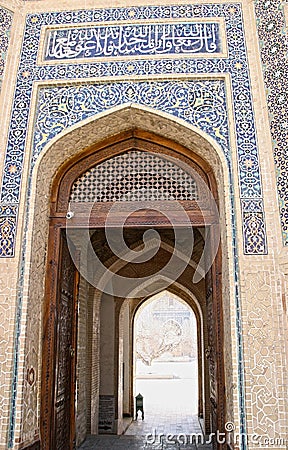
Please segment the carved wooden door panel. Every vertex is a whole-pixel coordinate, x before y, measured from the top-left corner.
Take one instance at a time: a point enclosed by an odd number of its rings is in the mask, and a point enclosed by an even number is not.
[[[75,387],[76,365],[76,351],[77,307],[78,274],[72,260],[66,240],[62,235],[61,244],[61,252],[58,288],[57,308],[56,315],[57,331],[55,363],[55,382],[53,419],[54,423],[54,431],[52,436],[53,450],[64,450],[73,449],[75,445]]]
[[[208,347],[206,350],[206,355],[208,359],[209,363],[209,370],[210,402],[211,419],[210,423],[212,432],[216,432],[217,428],[217,405],[218,401],[217,376],[217,348],[216,341],[215,324],[217,321],[217,316],[216,318],[213,302],[213,290],[212,285],[211,272],[209,272],[206,279],[207,283],[207,292],[206,296],[208,333]]]

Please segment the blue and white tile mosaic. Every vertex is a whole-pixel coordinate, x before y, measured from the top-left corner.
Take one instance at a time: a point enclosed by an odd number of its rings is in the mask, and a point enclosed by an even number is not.
[[[205,53],[205,55],[221,53],[220,23],[214,22],[198,23],[192,21],[185,23],[161,23],[118,25],[100,26],[72,28],[54,29],[47,31],[45,49],[43,61],[64,61],[76,59],[115,58],[121,59],[125,58],[149,56],[174,55],[184,54],[189,55]]]
[[[288,24],[285,24],[284,9],[285,2],[278,0],[272,0],[258,1],[255,1],[255,8],[257,19],[257,24],[264,78],[266,89],[271,133],[276,171],[278,195],[283,241],[284,245],[288,247],[288,205],[287,182],[288,164],[287,153],[288,131],[288,111],[287,107],[288,95],[288,49],[287,28]]]
[[[1,251],[4,255],[8,256],[13,256],[13,250],[15,238],[16,231],[17,215],[17,205],[8,204],[8,205],[3,204],[0,208],[0,222],[1,244]],[[0,7],[0,91],[1,88],[3,77],[7,52],[10,38],[10,34],[12,22],[13,13],[2,7]]]
[[[3,76],[4,69],[5,65],[6,55],[8,48],[10,38],[10,34],[12,22],[13,13],[2,7],[0,7],[0,89],[2,88],[1,87]]]
[[[78,86],[52,87],[40,88],[38,95],[38,106],[35,123],[33,163],[37,158],[47,141],[74,124],[103,111],[122,104],[135,103],[153,108],[176,116],[201,129],[214,138],[221,145],[226,156],[230,160],[226,94],[224,80],[189,80],[187,76],[184,81],[175,80],[157,81],[150,82],[144,81],[132,82],[128,81],[104,83],[92,83]]]
[[[201,74],[221,77],[221,73],[230,74],[231,80],[237,141],[241,203],[245,208],[243,212],[244,250],[245,254],[266,254],[267,250],[263,209],[257,212],[257,221],[253,220],[255,211],[251,210],[253,203],[248,200],[262,199],[262,191],[249,78],[241,9],[239,4],[221,4],[138,7],[72,11],[37,14],[27,16],[27,20],[16,87],[1,193],[1,202],[6,205],[19,203],[23,161],[33,82],[49,80],[58,81],[76,80],[85,85],[85,79],[93,77],[96,82],[88,88],[94,92],[95,107],[86,112],[89,115],[112,106],[115,97],[118,105],[132,98],[134,102],[144,103],[150,88],[155,107],[169,112],[203,128],[205,123],[206,130],[220,142],[230,165],[229,145],[225,147],[222,138],[227,141],[228,126],[213,130],[209,125],[219,114],[218,104],[220,100],[215,94],[208,111],[197,107],[197,103],[189,104],[187,91],[183,98],[185,82],[169,81],[169,89],[178,97],[179,108],[175,108],[175,103],[162,104],[156,94],[162,84],[153,80],[153,75],[169,76],[177,74],[187,76],[186,86],[192,86],[191,78]],[[177,21],[177,29],[164,31],[172,54],[170,58],[163,54],[150,57],[142,52],[141,59],[135,59],[135,52],[139,54],[139,40],[135,39],[126,48],[126,58],[114,60],[102,57],[96,61],[82,60],[82,53],[77,61],[63,63],[43,64],[38,65],[40,36],[45,27],[53,27],[54,33],[59,29],[57,44],[67,42],[68,30],[62,36],[63,26],[73,25],[70,30],[79,36],[77,25],[83,30],[89,24],[90,28],[99,26],[104,22],[113,25],[117,23],[118,30],[111,46],[119,45],[119,30],[125,31],[125,20],[129,25],[136,20],[141,20],[146,26],[141,35],[151,47],[156,34],[155,20],[160,21],[165,19],[165,23]],[[204,28],[205,23],[216,25],[220,20],[224,20],[228,51],[227,57],[219,56],[215,51],[215,57],[193,54],[191,47],[197,40],[201,47],[205,41],[208,48],[213,43],[219,49],[223,50],[218,27],[213,28],[215,35],[210,30]],[[39,92],[38,121],[36,125],[32,160],[34,160],[41,149],[38,140],[44,125],[47,129],[48,121],[40,123],[42,111],[49,109],[49,89],[45,88]],[[60,113],[54,109],[54,114],[49,116],[51,129],[43,144],[47,143],[52,136],[62,131],[64,126],[74,124],[81,120],[81,114],[70,111],[69,115],[59,121]],[[181,30],[181,18],[185,25],[201,20],[202,26],[197,29],[197,39],[184,41],[176,40],[175,33]],[[50,90],[58,99],[61,92],[66,96],[69,89],[58,86]],[[105,83],[97,86],[97,77],[114,77],[115,83]],[[0,252],[2,257],[14,256],[14,242],[11,238],[11,249]],[[45,55],[52,50],[52,44],[46,38],[46,48],[41,49]],[[146,84],[133,81],[138,75],[148,80]],[[190,48],[188,54],[183,53],[183,42]],[[88,84],[82,87],[82,95],[87,95]],[[43,102],[45,91],[47,95],[46,107]],[[103,51],[103,42],[98,41],[99,48]],[[185,32],[191,37],[192,27]],[[128,82],[123,82],[123,77],[132,80]],[[227,110],[227,104],[221,106]],[[254,231],[257,225],[259,233]]]

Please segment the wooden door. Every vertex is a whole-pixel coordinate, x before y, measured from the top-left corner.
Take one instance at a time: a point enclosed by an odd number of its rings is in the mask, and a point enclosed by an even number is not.
[[[58,278],[58,296],[56,304],[56,337],[55,372],[54,406],[53,417],[53,423],[52,448],[56,450],[66,450],[75,448],[75,389],[76,367],[76,352],[77,312],[78,280],[78,273],[74,265],[65,237],[62,235],[61,244],[61,249],[60,268]]]
[[[217,352],[215,338],[215,316],[213,310],[213,302],[212,291],[207,298],[207,307],[208,329],[208,343],[209,345],[207,354],[209,361],[209,369],[210,391],[210,400],[211,422],[211,431],[216,433],[217,427],[217,402],[218,404],[217,379],[218,376],[217,371]]]
[[[210,390],[209,394],[210,402],[210,408],[211,414],[210,423],[211,431],[216,433],[217,427],[217,402],[218,398],[217,387],[217,353],[216,344],[215,325],[216,319],[213,306],[213,291],[212,284],[211,275],[210,271],[207,277],[208,283],[208,287],[206,296],[207,314],[208,338],[208,347],[206,350],[206,355],[208,359],[209,365],[209,386]]]
[[[216,256],[213,264],[206,276],[206,297],[208,340],[207,354],[209,371],[210,397],[210,406],[211,414],[210,421],[211,431],[216,434],[218,429],[220,433],[225,433],[225,414],[226,408],[225,385],[224,362],[224,349],[223,326],[222,299],[221,268],[221,247]],[[219,449],[226,448],[226,445],[220,442],[216,443],[216,437],[213,441],[213,448]]]

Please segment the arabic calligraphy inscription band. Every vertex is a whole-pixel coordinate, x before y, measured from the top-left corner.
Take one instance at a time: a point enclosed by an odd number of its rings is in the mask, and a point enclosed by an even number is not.
[[[220,25],[218,22],[206,23],[188,22],[190,23],[169,23],[117,25],[101,26],[47,30],[44,61],[56,61],[79,58],[114,57],[158,55],[191,54],[207,54],[211,53],[216,54],[221,52]]]

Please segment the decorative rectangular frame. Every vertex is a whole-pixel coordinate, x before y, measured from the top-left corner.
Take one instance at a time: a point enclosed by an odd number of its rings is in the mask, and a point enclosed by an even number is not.
[[[77,26],[71,27],[71,25],[67,25],[60,28],[56,25],[52,26],[46,26],[42,27],[37,61],[37,65],[71,64],[88,63],[105,60],[123,60],[128,59],[132,56],[120,56],[104,57],[84,58],[82,57],[78,58],[51,60],[46,60],[43,56],[45,52],[47,34],[49,31],[76,30],[79,28],[94,28],[90,23],[82,24]],[[198,58],[212,58],[216,56],[219,58],[227,58],[228,54],[226,42],[227,44],[224,19],[222,18],[214,18],[213,20],[201,19],[193,20],[193,23],[219,23],[219,30],[220,44],[222,48],[221,51],[209,54],[210,53],[184,53],[189,58],[197,57]],[[179,58],[179,54],[167,53],[164,55],[140,55],[134,54],[133,59],[144,59],[148,57],[152,59],[171,58]],[[188,24],[192,21],[178,20],[166,20],[164,25],[183,24]],[[141,25],[142,22],[138,20],[133,22],[116,22],[112,25]],[[149,25],[156,25],[163,24],[163,21],[157,20],[153,21],[149,21]],[[101,26],[108,26],[109,22],[101,23]]]

